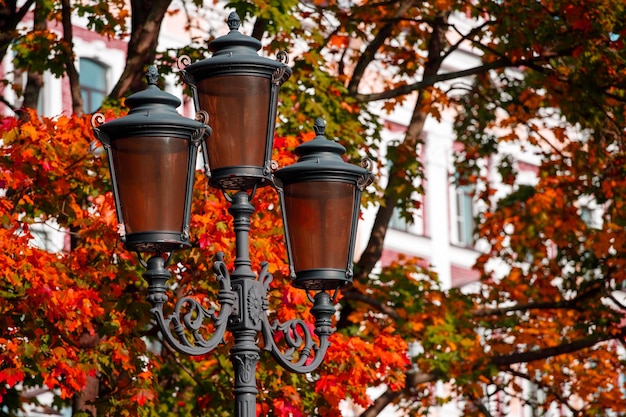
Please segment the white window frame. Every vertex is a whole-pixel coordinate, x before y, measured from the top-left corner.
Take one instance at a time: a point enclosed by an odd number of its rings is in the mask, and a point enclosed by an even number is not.
[[[473,197],[473,188],[470,186],[454,186],[451,199],[453,202],[452,208],[453,226],[452,240],[454,244],[465,247],[474,247],[476,242],[474,230],[475,228],[475,221],[476,209]]]

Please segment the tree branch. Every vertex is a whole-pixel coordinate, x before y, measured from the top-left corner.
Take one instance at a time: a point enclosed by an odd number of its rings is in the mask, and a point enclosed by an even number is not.
[[[258,17],[257,17],[253,26],[253,31],[252,29],[251,37],[261,40],[267,28],[268,22],[268,20],[264,18]]]
[[[472,313],[475,317],[485,317],[494,315],[497,316],[506,314],[511,312],[541,309],[581,309],[580,303],[585,300],[587,300],[600,292],[604,292],[605,288],[601,285],[591,285],[588,290],[579,294],[571,300],[559,301],[534,302],[523,304],[513,305],[513,306],[488,309],[473,310]],[[602,284],[602,282],[598,282],[598,284]]]
[[[516,377],[524,379],[536,385],[545,390],[549,391],[559,401],[569,409],[574,415],[578,415],[579,410],[575,409],[568,401],[565,397],[551,389],[551,387],[540,381],[533,379],[528,375],[515,370],[508,368],[507,372]],[[527,403],[530,401],[526,400],[525,402]]]
[[[516,66],[507,59],[498,60],[465,70],[442,74],[435,74],[431,76],[422,78],[422,80],[412,84],[407,84],[395,89],[377,93],[363,94],[356,94],[355,97],[358,102],[369,102],[392,99],[409,94],[421,89],[432,86],[439,82],[480,74],[490,70],[512,66]]]
[[[432,382],[437,379],[437,375],[433,373],[423,373],[414,371],[410,371],[406,373],[405,389],[395,391],[388,389],[380,396],[376,399],[372,405],[362,413],[360,417],[377,417],[382,411],[382,410],[404,395],[409,396],[414,392],[417,386],[428,382]]]
[[[490,363],[502,367],[520,363],[526,363],[560,355],[575,352],[579,350],[592,347],[599,343],[614,339],[626,337],[626,327],[621,327],[619,332],[615,334],[604,334],[591,336],[555,346],[524,352],[517,352],[509,355],[493,357]]]
[[[39,101],[39,95],[44,83],[43,78],[43,73],[32,69],[33,68],[28,68],[26,85],[24,89],[22,108],[27,108],[36,109]],[[33,29],[37,31],[42,31],[46,30],[48,26],[47,19],[47,10],[43,6],[42,2],[37,2],[35,6],[34,15]]]
[[[359,301],[364,303],[368,305],[374,309],[380,312],[385,314],[394,319],[399,319],[399,315],[394,307],[386,305],[384,301],[380,301],[372,297],[367,296],[367,295],[353,287],[342,291],[343,299],[351,301]]]
[[[598,343],[613,339],[620,339],[626,337],[626,327],[621,327],[619,333],[611,335],[603,335],[594,337],[590,337],[548,348],[541,349],[534,351],[524,352],[491,358],[487,363],[494,364],[502,368],[503,371],[511,373],[515,372],[508,366],[519,363],[526,363],[551,357],[574,352],[583,349],[591,347]],[[387,406],[395,401],[403,395],[411,395],[420,384],[436,381],[440,376],[434,373],[422,373],[410,371],[406,374],[405,388],[396,391],[389,389],[376,399],[372,405],[362,413],[360,417],[375,417]]]
[[[390,19],[388,22],[383,25],[365,49],[359,58],[347,87],[349,94],[356,96],[358,92],[358,87],[369,64],[373,61],[378,50],[392,33],[395,23],[395,19]],[[414,4],[414,0],[402,2],[394,14],[394,18],[402,17]]]
[[[21,21],[32,7],[36,0],[28,0],[24,2],[18,10],[17,7],[17,1],[11,1],[3,2],[3,7],[0,8],[0,62],[3,60],[9,47],[16,37],[14,32]]]
[[[466,34],[464,34],[460,31],[453,25],[451,25],[452,29],[460,36],[459,40],[447,50],[442,59],[444,59],[451,55],[454,51],[458,50],[461,45],[465,42],[468,41],[475,45],[478,43],[478,47],[480,50],[483,45],[473,40],[473,37],[481,31],[487,26],[497,22],[493,20],[486,20],[480,25],[473,28]]]
[[[470,400],[472,405],[473,405],[482,413],[484,417],[493,417],[493,415],[489,412],[488,408],[484,405],[480,399],[475,397],[474,395],[469,394],[468,397]]]
[[[16,107],[2,96],[0,96],[0,102],[9,108],[12,112],[16,113],[17,111]]]
[[[128,44],[125,68],[109,96],[114,99],[119,99],[131,91],[137,91],[141,89],[145,67],[155,59],[161,25],[165,14],[172,0],[131,0],[131,36]]]

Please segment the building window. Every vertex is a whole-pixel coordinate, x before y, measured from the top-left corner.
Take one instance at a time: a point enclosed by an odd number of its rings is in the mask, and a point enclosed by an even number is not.
[[[424,220],[425,215],[423,205],[424,200],[422,195],[417,195],[412,199],[412,203],[416,206],[410,211],[411,217],[410,221],[401,216],[401,210],[397,207],[394,208],[389,224],[389,228],[403,232],[414,234],[414,235],[425,236],[426,232]]]
[[[87,113],[92,113],[98,110],[107,94],[107,87],[106,83],[107,67],[97,61],[85,58],[80,58],[80,76],[81,94],[83,101],[84,111]]]
[[[471,187],[465,186],[456,187],[455,193],[456,213],[456,230],[457,234],[456,239],[458,244],[465,246],[473,246],[474,242],[474,207]]]
[[[410,197],[410,202],[407,201],[410,219],[407,219],[401,215],[401,210],[398,206],[394,207],[388,226],[392,229],[417,235],[425,235],[424,216],[424,210],[423,206],[424,202],[423,190],[419,192],[415,190]],[[387,160],[387,166],[390,168],[393,164],[391,160]],[[416,179],[417,188],[421,188],[421,179],[419,184]]]
[[[410,225],[405,218],[401,217],[400,210],[396,207],[393,211],[392,216],[389,223],[389,227],[393,229],[399,230],[405,232],[410,232]]]

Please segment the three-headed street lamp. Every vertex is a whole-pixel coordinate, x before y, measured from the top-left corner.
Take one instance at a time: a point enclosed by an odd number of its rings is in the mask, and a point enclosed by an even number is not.
[[[147,299],[153,304],[151,311],[167,343],[182,354],[204,355],[220,344],[227,329],[235,338],[230,352],[235,374],[235,417],[256,416],[256,366],[259,360],[258,333],[262,335],[264,348],[287,370],[307,374],[321,365],[329,344],[336,291],[352,282],[352,262],[362,190],[372,181],[371,171],[343,162],[344,147],[324,137],[325,125],[322,119],[315,120],[316,138],[297,147],[298,162],[277,170],[271,159],[279,88],[291,75],[284,52],[275,60],[258,56],[261,42],[239,32],[240,19],[235,12],[228,19],[230,33],[210,42],[211,57],[189,65],[188,56],[179,59],[184,81],[190,86],[197,112],[196,120],[187,119],[176,112],[181,100],[157,88],[158,72],[153,66],[147,72],[148,88],[127,98],[128,115],[105,123],[102,115],[95,115],[92,122],[96,135],[107,151],[121,237],[126,249],[138,252],[146,270],[143,276],[149,283]],[[205,307],[192,297],[181,297],[167,316],[162,309],[167,301],[167,282],[172,274],[166,269],[173,251],[190,247],[190,215],[198,148],[203,150],[205,169],[212,187],[221,191],[230,205],[228,210],[234,219],[236,257],[232,273],[227,270],[223,253],[217,253],[213,268],[220,287],[218,295],[219,311]],[[269,322],[267,294],[272,277],[265,262],[259,274],[253,272],[249,254],[250,218],[254,211],[252,204],[256,189],[270,185],[279,193],[292,285],[306,291],[313,304],[311,312],[315,318],[314,331],[302,320],[294,319],[283,323]],[[281,334],[286,346],[283,351],[276,342],[275,334]],[[214,331],[207,340],[207,322]],[[144,262],[141,253],[149,254]]]

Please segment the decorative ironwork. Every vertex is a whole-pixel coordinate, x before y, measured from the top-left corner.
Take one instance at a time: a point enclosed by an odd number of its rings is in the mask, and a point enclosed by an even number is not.
[[[248,200],[252,197],[242,191],[226,199],[230,204],[229,211],[234,219],[237,255],[233,272],[229,273],[221,252],[216,255],[213,270],[220,285],[218,300],[221,307],[219,312],[211,308],[205,308],[196,298],[185,296],[176,301],[172,314],[165,316],[164,307],[168,300],[166,281],[172,277],[166,266],[168,262],[163,256],[156,255],[147,260],[144,278],[149,282],[148,299],[153,305],[151,311],[167,343],[177,351],[190,355],[202,355],[210,352],[222,342],[226,329],[234,335],[235,341],[231,351],[232,362],[235,368],[235,415],[240,417],[253,416],[247,412],[254,409],[255,399],[257,393],[255,375],[256,366],[259,360],[259,348],[256,344],[258,333],[262,335],[265,349],[287,370],[300,373],[309,373],[316,369],[322,362],[329,345],[329,337],[334,331],[331,319],[335,312],[334,301],[325,291],[317,292],[311,311],[316,320],[313,332],[302,319],[293,319],[284,323],[270,322],[268,314],[269,306],[267,295],[273,278],[267,262],[263,262],[258,277],[250,269],[249,246],[250,217],[255,210]],[[207,322],[213,324],[213,332],[209,339],[205,338]]]
[[[290,76],[286,74],[291,71],[287,65],[289,61],[289,57],[286,51],[279,51],[277,54],[276,61],[283,63],[284,65],[277,68],[272,75],[272,83],[279,86]]]
[[[253,326],[257,326],[261,321],[261,317],[263,310],[263,294],[256,290],[258,287],[253,287],[249,289],[247,296],[247,301],[248,313],[250,317],[251,322]]]
[[[241,20],[237,12],[231,12],[228,17],[227,22],[227,24],[230,30],[238,30],[241,24]]]
[[[287,64],[289,63],[289,57],[287,52],[282,50],[277,53],[276,60],[282,63]]]
[[[373,176],[369,172],[372,168],[373,164],[369,158],[362,158],[360,166],[369,171],[358,178],[357,183],[357,187],[362,191],[373,182]]]
[[[92,116],[91,120],[91,124],[94,129],[96,129],[102,124],[105,122],[105,116],[101,113],[94,113]]]
[[[325,135],[326,123],[324,119],[322,118],[316,118],[315,122],[313,127],[316,134],[316,136],[323,136]]]
[[[283,323],[269,321],[267,293],[273,278],[267,262],[263,262],[258,277],[254,278],[248,272],[249,261],[247,244],[251,211],[246,193],[240,192],[231,198],[231,212],[236,219],[235,226],[239,255],[234,273],[230,275],[223,260],[224,254],[219,252],[213,268],[220,286],[218,298],[221,308],[219,314],[212,309],[206,309],[193,297],[183,297],[177,301],[173,313],[166,318],[163,312],[163,306],[167,301],[165,281],[170,278],[170,273],[164,268],[166,261],[158,255],[149,259],[144,277],[149,283],[149,300],[153,305],[152,312],[168,343],[179,352],[192,355],[200,355],[208,353],[220,343],[227,327],[235,334],[251,332],[255,336],[260,329],[264,342],[264,349],[270,352],[280,365],[292,372],[305,373],[312,372],[321,364],[329,345],[328,339],[334,331],[331,319],[335,312],[330,295],[323,291],[316,294],[311,312],[316,319],[314,331],[301,319],[293,319]],[[236,340],[233,352],[247,352],[243,354],[232,353],[241,372],[248,372],[250,365],[258,355],[250,352],[247,339],[242,342]],[[204,339],[202,329],[207,320],[213,322],[215,330],[210,339]],[[315,342],[314,334],[319,338],[319,343]],[[231,276],[241,276],[233,280]],[[276,334],[281,334],[277,342]],[[247,246],[241,247],[243,241]]]
[[[158,72],[156,66],[150,66],[147,71],[146,74],[146,78],[148,85],[155,85],[156,87],[159,77],[160,77]]]
[[[165,268],[166,262],[162,256],[154,256],[147,261],[147,269],[143,276],[149,282],[148,299],[153,305],[151,311],[168,344],[177,351],[191,355],[200,355],[208,353],[223,341],[223,337],[227,329],[228,319],[232,311],[237,298],[231,287],[230,275],[223,260],[224,254],[221,252],[216,255],[217,260],[213,263],[213,269],[220,286],[218,301],[221,306],[219,313],[212,309],[208,309],[202,306],[199,301],[191,297],[182,297],[177,301],[173,311],[169,316],[165,317],[163,309],[164,305],[168,300],[166,282],[171,276],[170,272]],[[207,340],[203,335],[204,324],[208,321],[213,322],[214,332]]]
[[[323,291],[315,294],[314,303],[311,311],[316,319],[314,333],[319,337],[319,343],[315,343],[310,327],[302,319],[293,319],[281,324],[275,320],[271,325],[266,314],[264,316],[262,333],[265,345],[265,350],[269,351],[279,364],[289,371],[299,373],[308,373],[313,371],[321,364],[330,345],[329,338],[335,330],[332,326],[331,318],[336,313],[329,294]],[[281,333],[286,349],[281,349],[275,337],[276,333]]]
[[[183,70],[192,63],[191,60],[191,58],[189,56],[184,54],[177,58],[177,66],[179,70]]]
[[[259,359],[259,355],[251,353],[244,353],[246,354],[236,355],[236,367],[238,368],[238,372],[236,374],[237,382],[241,384],[253,379],[255,375],[255,371],[254,367]]]

